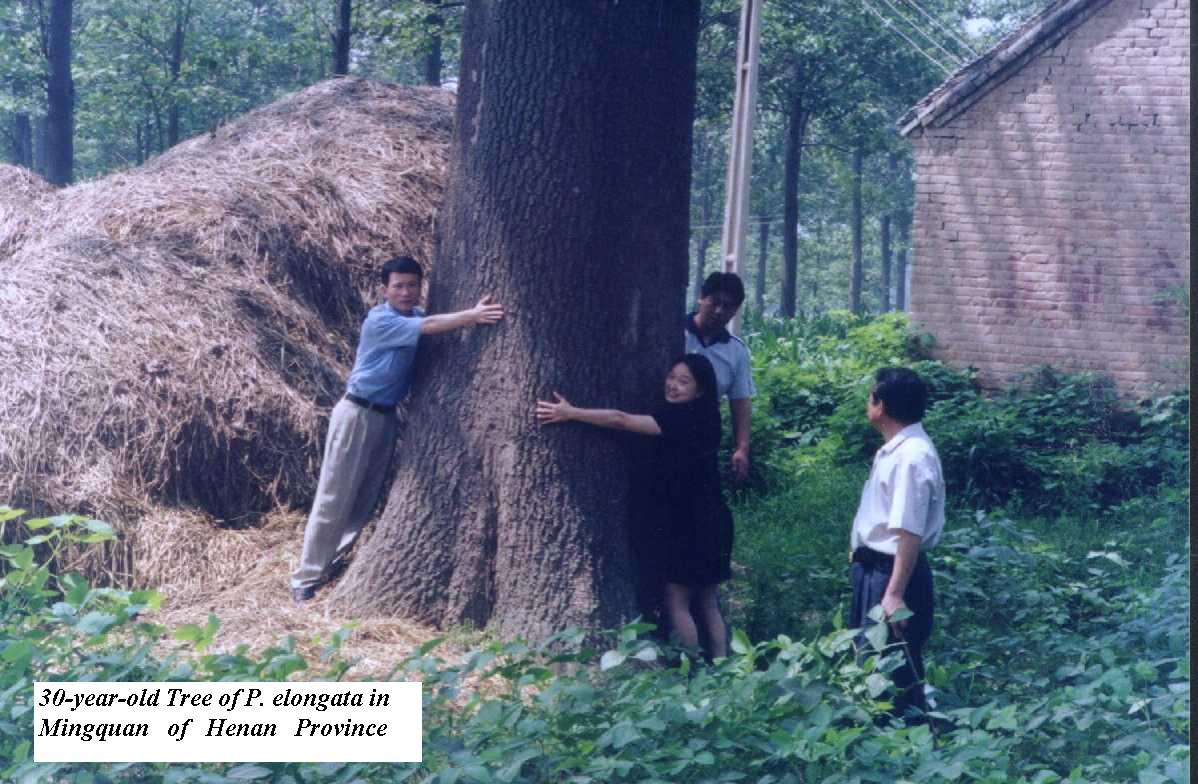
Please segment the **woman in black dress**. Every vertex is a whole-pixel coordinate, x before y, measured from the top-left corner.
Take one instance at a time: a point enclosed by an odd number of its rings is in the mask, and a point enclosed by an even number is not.
[[[665,599],[668,617],[683,646],[698,648],[698,631],[690,608],[697,607],[709,637],[709,652],[714,659],[727,656],[726,629],[717,598],[718,583],[729,579],[733,531],[732,518],[722,496],[717,458],[721,430],[715,376],[708,358],[690,353],[674,361],[665,380],[665,402],[651,415],[635,415],[616,410],[576,408],[555,392],[556,402],[538,401],[535,414],[541,424],[572,421],[655,436],[653,468],[653,517],[659,522],[664,538],[660,554],[666,583]]]

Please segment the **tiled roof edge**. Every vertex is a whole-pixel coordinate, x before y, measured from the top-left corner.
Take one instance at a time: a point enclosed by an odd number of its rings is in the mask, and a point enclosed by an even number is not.
[[[979,92],[984,92],[993,84],[1000,83],[1019,70],[1029,57],[1038,52],[1043,44],[1057,40],[1071,30],[1070,22],[1086,18],[1111,0],[1059,0],[1031,18],[988,51],[949,76],[946,80],[907,112],[897,123],[900,135],[907,136],[914,130],[931,126],[945,114]]]

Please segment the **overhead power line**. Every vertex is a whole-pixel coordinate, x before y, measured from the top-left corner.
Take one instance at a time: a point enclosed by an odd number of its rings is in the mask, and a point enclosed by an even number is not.
[[[893,31],[901,37],[913,48],[947,75],[951,75],[954,70],[947,67],[926,51],[896,26],[884,15],[879,11],[867,0],[861,0],[864,7],[880,19],[884,27]]]
[[[942,45],[935,36],[931,35],[914,21],[903,14],[901,10],[890,0],[882,0],[885,5],[893,11],[896,16],[925,38],[929,42],[947,56],[950,62],[954,65],[958,67],[962,64],[962,59],[959,55]]]
[[[915,7],[922,15],[928,19],[939,29],[943,31],[968,52],[974,58],[978,57],[979,53],[962,37],[950,26],[944,24],[928,12],[914,0],[904,0],[909,4]]]

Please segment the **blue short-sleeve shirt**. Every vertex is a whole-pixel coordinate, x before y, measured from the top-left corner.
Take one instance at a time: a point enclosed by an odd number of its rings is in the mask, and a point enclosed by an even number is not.
[[[738,338],[724,329],[708,343],[704,342],[694,321],[694,314],[690,314],[685,321],[685,352],[704,355],[712,364],[716,379],[718,394],[731,400],[747,399],[753,397],[756,391],[751,374],[751,358],[747,346]]]
[[[385,301],[371,309],[363,323],[354,365],[347,383],[347,392],[379,405],[394,406],[406,396],[411,385],[411,372],[420,335],[424,311],[415,307],[410,315],[402,314]]]

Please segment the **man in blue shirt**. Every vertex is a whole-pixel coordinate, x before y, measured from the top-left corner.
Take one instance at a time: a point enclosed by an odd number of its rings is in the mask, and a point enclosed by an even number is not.
[[[385,263],[380,271],[384,302],[371,309],[364,322],[345,396],[331,412],[319,483],[305,531],[301,562],[291,577],[291,595],[296,602],[306,602],[338,571],[343,559],[376,506],[393,448],[396,432],[395,406],[406,396],[411,384],[411,372],[419,337],[479,324],[494,324],[503,317],[502,307],[485,296],[475,307],[454,313],[426,316],[417,305],[420,299],[423,271],[419,263],[408,257],[396,257]]]

